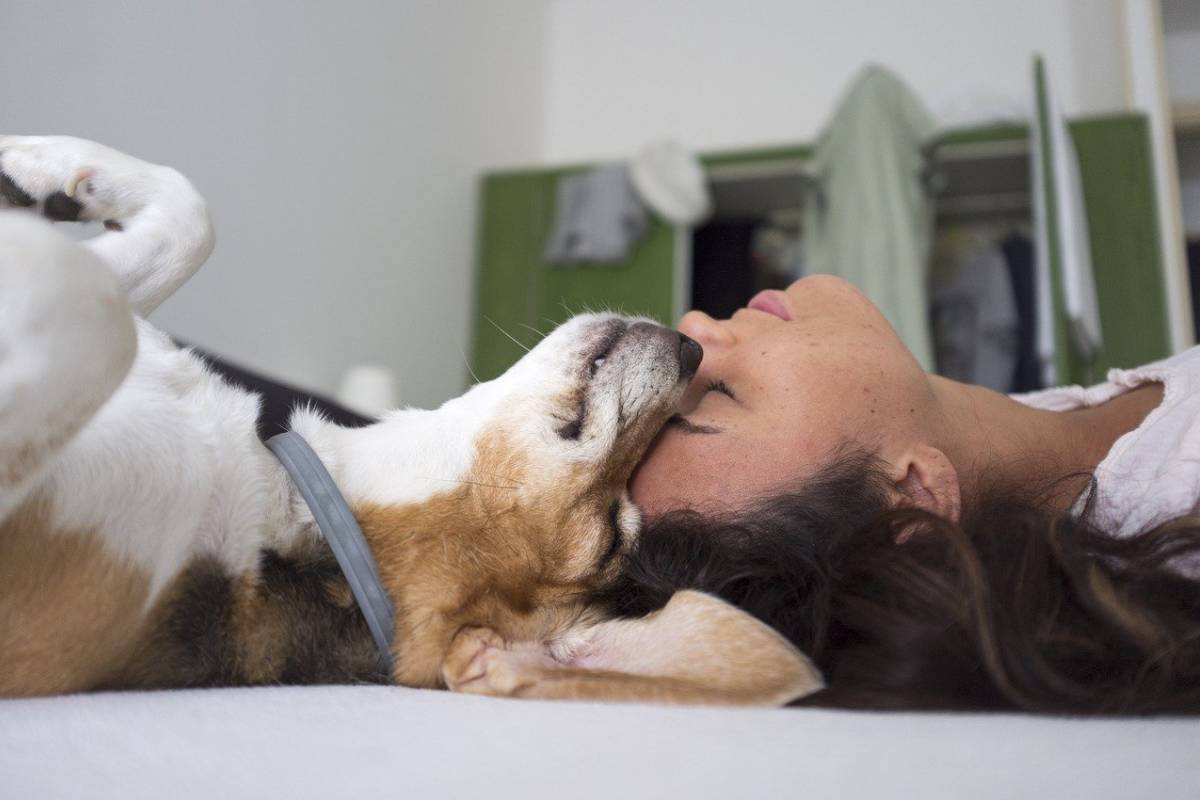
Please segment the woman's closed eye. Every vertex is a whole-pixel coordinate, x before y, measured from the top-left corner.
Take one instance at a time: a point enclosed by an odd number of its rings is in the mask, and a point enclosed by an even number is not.
[[[723,429],[715,426],[695,423],[682,414],[677,414],[668,419],[666,425],[688,434],[713,434],[722,433]],[[735,402],[739,402],[733,391],[723,380],[711,380],[705,384],[704,396],[713,392],[724,395]]]
[[[714,426],[697,424],[690,421],[682,415],[676,414],[667,420],[666,425],[676,429],[685,434],[717,434],[722,432],[722,429]]]
[[[706,386],[706,392],[717,392],[725,395],[736,402],[737,397],[727,384],[722,380],[711,380]]]

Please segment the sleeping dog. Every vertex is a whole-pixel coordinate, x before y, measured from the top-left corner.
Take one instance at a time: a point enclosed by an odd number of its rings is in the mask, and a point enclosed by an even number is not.
[[[181,174],[87,141],[65,137],[0,136],[0,359],[0,696],[38,695],[99,689],[372,681],[504,696],[746,704],[781,704],[821,688],[820,676],[806,658],[770,628],[713,596],[681,590],[660,611],[640,619],[605,619],[586,599],[612,579],[639,531],[640,516],[624,491],[630,472],[677,403],[701,356],[699,346],[662,326],[612,315],[581,315],[556,328],[504,375],[432,410],[398,410],[367,428],[345,429],[299,409],[290,422],[324,465],[357,520],[394,613],[383,660],[338,563],[290,475],[256,435],[257,396],[225,383],[144,319],[203,264],[215,242],[204,200]],[[71,242],[40,218],[103,222],[105,231],[82,243]]]

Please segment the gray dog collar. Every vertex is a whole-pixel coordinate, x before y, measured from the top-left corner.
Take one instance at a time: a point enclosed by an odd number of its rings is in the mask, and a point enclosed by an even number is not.
[[[273,436],[265,445],[274,453],[292,479],[315,519],[348,582],[358,606],[366,621],[390,679],[393,669],[391,644],[394,627],[394,608],[382,587],[377,568],[361,529],[337,487],[317,455],[300,434],[293,431]]]

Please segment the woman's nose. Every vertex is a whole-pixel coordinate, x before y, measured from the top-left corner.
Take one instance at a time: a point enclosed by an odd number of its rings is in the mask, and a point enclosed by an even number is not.
[[[693,310],[688,312],[681,318],[677,327],[680,332],[698,342],[705,348],[706,352],[732,346],[736,341],[736,337],[729,328],[702,311]]]

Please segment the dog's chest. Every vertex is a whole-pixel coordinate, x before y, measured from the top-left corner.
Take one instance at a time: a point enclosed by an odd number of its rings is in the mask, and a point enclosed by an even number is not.
[[[149,575],[150,601],[195,557],[212,558],[234,574],[253,568],[266,538],[282,528],[287,506],[286,486],[274,459],[260,443],[255,432],[258,397],[223,382],[190,353],[178,349],[150,324],[139,321],[139,354],[132,371],[118,391],[63,452],[43,484],[53,512],[52,528],[95,531],[109,554],[141,568]]]

